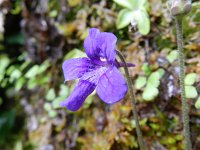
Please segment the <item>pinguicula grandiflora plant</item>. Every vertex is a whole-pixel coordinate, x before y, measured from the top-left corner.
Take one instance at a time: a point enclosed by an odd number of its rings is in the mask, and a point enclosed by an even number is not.
[[[132,107],[134,118],[136,122],[136,128],[140,149],[145,150],[144,143],[142,137],[142,133],[139,126],[139,121],[137,113],[134,99],[132,83],[131,82],[128,71],[128,67],[134,66],[135,65],[126,62],[122,55],[116,48],[117,37],[113,33],[105,32],[101,32],[95,28],[90,28],[88,37],[84,40],[84,48],[88,57],[70,59],[65,61],[62,66],[65,80],[65,82],[71,80],[79,78],[80,79],[78,83],[72,92],[69,96],[65,101],[61,102],[61,106],[65,107],[72,111],[77,111],[82,105],[87,97],[96,89],[96,91],[99,96],[105,103],[109,104],[113,104],[119,101],[124,98],[127,92],[129,86],[130,92]],[[118,69],[120,67],[124,67],[128,83],[128,87],[124,78]],[[116,55],[118,55],[122,62],[122,64],[116,60]]]
[[[191,5],[191,0],[173,0],[169,2],[171,14],[174,17],[176,25],[177,42],[179,55],[179,64],[180,72],[179,76],[181,93],[182,108],[183,120],[183,126],[184,140],[185,150],[192,150],[192,146],[190,134],[189,117],[189,110],[187,102],[185,89],[186,89],[184,81],[185,77],[185,59],[183,45],[183,36],[182,21],[184,16],[190,12],[192,4]]]
[[[121,29],[127,26],[131,23],[133,26],[137,26],[139,31],[142,35],[146,35],[149,33],[150,29],[150,20],[149,16],[147,12],[148,5],[148,1],[146,0],[113,0],[114,2],[123,7],[125,7],[119,13],[117,17],[117,22],[116,24],[118,29]]]

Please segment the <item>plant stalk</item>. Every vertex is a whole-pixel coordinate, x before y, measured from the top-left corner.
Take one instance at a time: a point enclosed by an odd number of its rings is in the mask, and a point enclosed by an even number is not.
[[[130,77],[129,74],[128,67],[124,58],[120,51],[116,50],[117,52],[117,54],[121,60],[123,64],[124,69],[127,80],[130,96],[132,108],[132,110],[135,122],[136,122],[136,129],[138,140],[139,145],[140,149],[141,150],[146,150],[146,149],[143,138],[142,133],[140,128],[138,115],[136,110],[135,97],[133,90],[132,82]]]
[[[183,126],[184,130],[183,129],[185,140],[184,138],[185,150],[192,150],[192,146],[190,136],[189,116],[189,110],[186,97],[185,90],[185,86],[184,82],[185,76],[185,65],[184,63],[185,59],[183,47],[183,37],[182,20],[182,16],[175,16],[176,27],[177,37],[177,41],[179,56],[179,62],[180,72],[179,76],[180,82],[181,95],[182,107]]]

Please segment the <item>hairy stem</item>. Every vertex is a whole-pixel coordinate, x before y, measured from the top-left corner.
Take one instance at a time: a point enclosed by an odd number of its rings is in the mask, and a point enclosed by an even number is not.
[[[134,119],[136,123],[136,130],[138,138],[138,142],[141,150],[146,150],[145,145],[143,139],[142,133],[140,128],[138,115],[136,110],[135,97],[134,93],[133,92],[133,88],[131,79],[129,75],[128,67],[124,58],[120,51],[117,50],[117,54],[121,60],[122,61],[125,72],[125,74],[126,76],[129,89],[131,102],[133,115],[134,117]]]
[[[176,27],[177,37],[177,41],[179,56],[179,62],[180,72],[179,76],[180,82],[181,93],[182,109],[183,120],[184,130],[184,138],[185,136],[184,142],[185,146],[185,150],[192,150],[192,146],[190,138],[190,134],[189,117],[189,110],[185,93],[185,86],[184,82],[185,74],[184,68],[185,68],[184,62],[185,58],[184,54],[183,45],[182,21],[182,16],[177,16],[175,17]]]

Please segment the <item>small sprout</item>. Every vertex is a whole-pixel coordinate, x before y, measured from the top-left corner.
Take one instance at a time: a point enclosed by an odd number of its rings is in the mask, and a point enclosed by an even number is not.
[[[187,99],[188,98],[196,98],[198,95],[196,88],[193,86],[185,86],[185,91]]]
[[[199,96],[195,104],[195,107],[198,109],[200,109],[200,96]]]
[[[196,73],[189,73],[191,74],[187,74],[184,81],[185,83],[185,85],[193,85],[195,83],[197,75]]]
[[[146,77],[142,76],[139,76],[136,80],[135,87],[136,85],[136,89],[140,89],[145,86],[147,78],[146,80]]]

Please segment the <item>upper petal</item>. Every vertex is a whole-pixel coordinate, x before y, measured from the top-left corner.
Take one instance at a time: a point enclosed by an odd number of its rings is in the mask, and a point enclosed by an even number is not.
[[[128,88],[126,82],[124,78],[121,74],[116,67],[112,67],[112,68],[108,70],[105,74],[103,74],[99,80],[98,84],[96,89],[97,93],[102,100],[106,103],[112,104],[113,103],[117,102],[123,98],[124,98],[127,92]]]
[[[110,62],[114,62],[116,56],[116,52],[115,50],[116,46],[117,38],[113,33],[105,32],[101,32],[97,29],[96,28],[92,28],[89,30],[89,34],[88,36],[84,41],[84,48],[86,52],[87,55],[92,59],[101,60],[101,58],[105,59]]]
[[[100,48],[99,56],[104,58],[108,60],[106,61],[113,62],[114,62],[116,55],[116,50],[115,52],[116,47],[117,37],[112,33],[107,32],[103,32],[98,35],[96,41],[97,39],[97,46],[99,50]]]
[[[67,109],[71,110],[72,111],[77,111],[82,105],[85,100],[94,90],[96,86],[96,85],[88,81],[82,80],[80,80],[78,84],[77,84],[75,88],[70,95],[65,101],[61,102],[60,106],[67,107]]]
[[[82,77],[83,74],[88,71],[92,68],[94,67],[90,59],[88,58],[72,58],[74,59],[70,59],[65,61],[64,62],[62,66],[63,71],[64,75],[65,81],[67,81]]]
[[[93,58],[98,57],[98,53],[97,44],[96,40],[98,36],[100,33],[100,31],[99,30],[95,28],[91,28],[89,31],[89,35],[88,36],[84,41],[84,48],[88,57]]]

